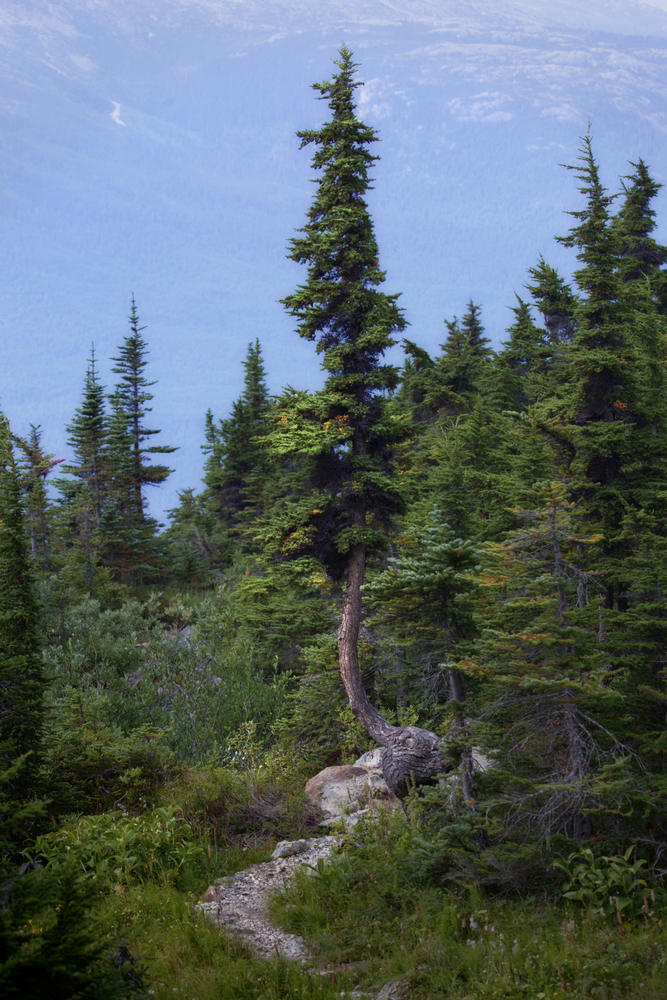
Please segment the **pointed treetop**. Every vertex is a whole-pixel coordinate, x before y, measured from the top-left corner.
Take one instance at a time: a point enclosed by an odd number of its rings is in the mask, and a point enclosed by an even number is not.
[[[618,242],[618,251],[621,258],[619,273],[623,281],[635,280],[648,276],[652,286],[661,299],[666,297],[665,279],[667,275],[659,270],[667,261],[667,248],[657,243],[651,235],[656,226],[655,211],[651,206],[662,185],[652,178],[645,163],[641,160],[631,164],[635,171],[621,180],[624,196],[622,205],[612,221],[612,230]]]
[[[581,309],[592,327],[604,324],[610,304],[618,298],[618,279],[615,273],[616,259],[616,242],[610,227],[610,207],[615,197],[608,195],[600,179],[598,165],[593,155],[592,140],[590,128],[582,139],[582,145],[579,158],[580,165],[564,165],[566,169],[575,171],[578,178],[582,183],[578,190],[587,197],[584,209],[568,212],[577,222],[567,236],[555,238],[565,246],[577,248],[577,257],[583,266],[575,272],[575,278],[579,287],[589,296]]]
[[[577,304],[577,299],[566,282],[562,279],[557,270],[547,263],[540,253],[537,266],[528,269],[528,273],[533,278],[533,283],[527,283],[525,287],[530,291],[538,309],[544,318],[544,323],[552,343],[566,342],[572,339],[576,330],[574,316]]]
[[[327,387],[342,396],[340,405],[346,410],[352,400],[360,414],[376,391],[395,387],[399,378],[396,368],[379,365],[379,358],[394,342],[392,335],[407,324],[397,304],[398,296],[380,293],[376,288],[385,281],[385,273],[379,269],[379,252],[364,194],[371,187],[367,171],[376,159],[367,147],[378,140],[375,131],[357,118],[353,92],[360,84],[352,78],[355,67],[350,50],[343,44],[336,64],[340,71],[329,81],[314,85],[321,99],[327,99],[333,116],[319,128],[297,132],[302,147],[312,143],[318,146],[311,163],[320,174],[306,225],[299,230],[302,235],[291,240],[289,258],[308,265],[308,280],[282,301],[288,311],[297,321],[297,332],[307,340],[317,340],[317,353],[324,353],[323,367],[332,374]]]

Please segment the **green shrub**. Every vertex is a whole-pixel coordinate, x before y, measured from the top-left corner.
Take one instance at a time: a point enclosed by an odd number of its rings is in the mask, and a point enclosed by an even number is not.
[[[153,800],[157,788],[175,774],[176,768],[173,755],[164,744],[165,732],[149,724],[144,724],[125,734],[107,723],[106,697],[67,689],[46,727],[44,746],[43,784],[49,789],[52,812],[64,814],[89,812],[111,808],[122,800],[125,805],[134,805],[143,800]]]
[[[101,940],[101,931],[98,920],[91,907],[89,886],[79,882],[72,867],[64,864],[57,870],[36,870],[27,875],[14,878],[5,888],[5,901],[0,913],[0,993],[4,1000],[127,1000],[134,996],[145,996],[141,965],[131,968],[131,958],[126,950],[114,963]]]
[[[194,861],[202,852],[201,846],[193,842],[189,827],[183,820],[177,817],[175,808],[158,808],[137,817],[129,817],[118,811],[84,817],[56,831],[36,838],[32,858],[44,862],[47,871],[57,873],[66,869],[76,872],[78,881],[96,880],[98,888],[159,876],[163,873],[172,873]]]
[[[648,904],[649,896],[655,901],[655,893],[639,875],[646,862],[641,859],[631,862],[631,857],[635,849],[633,845],[622,855],[596,857],[590,847],[569,855],[567,862],[557,861],[553,864],[567,873],[570,881],[564,886],[563,897],[580,903],[584,912],[595,922],[617,921],[619,925],[642,917],[648,919],[653,916]]]
[[[46,811],[46,802],[38,800],[20,800],[12,794],[16,779],[25,765],[27,755],[23,755],[12,762],[11,766],[0,773],[0,873],[9,868],[12,857],[18,853],[36,824],[44,818]]]
[[[318,824],[321,813],[306,800],[303,789],[304,776],[286,764],[282,774],[277,773],[271,760],[271,767],[258,766],[254,769],[241,772],[228,768],[199,766],[186,772],[183,778],[163,792],[162,801],[169,801],[177,808],[193,831],[209,843],[228,846],[236,844],[256,848],[278,839],[292,839],[322,834]]]

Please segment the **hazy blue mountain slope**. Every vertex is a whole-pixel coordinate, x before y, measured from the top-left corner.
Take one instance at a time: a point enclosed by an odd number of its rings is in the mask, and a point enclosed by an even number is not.
[[[311,195],[309,153],[299,152],[294,130],[316,124],[324,117],[309,84],[326,77],[338,44],[345,38],[362,64],[361,109],[382,135],[372,204],[389,291],[402,291],[412,339],[434,350],[444,335],[443,318],[461,312],[470,295],[482,304],[489,333],[498,342],[509,317],[507,307],[539,252],[567,267],[572,261],[551,239],[569,227],[563,211],[577,206],[576,182],[558,163],[572,162],[589,117],[606,183],[615,188],[628,160],[643,155],[659,179],[666,180],[667,13],[646,3],[365,2],[175,2],[81,3],[2,5],[0,12],[0,108],[4,137],[1,170],[3,281],[0,287],[3,357],[0,401],[19,431],[42,422],[50,449],[65,454],[63,426],[77,404],[90,342],[94,340],[110,383],[108,359],[125,333],[130,296],[134,291],[152,350],[152,376],[158,379],[154,417],[166,441],[182,448],[173,458],[177,473],[159,493],[156,511],[173,504],[175,488],[198,484],[204,409],[224,415],[239,389],[246,343],[258,336],[264,345],[271,385],[318,385],[321,376],[311,347],[298,341],[276,300],[299,282],[299,268],[285,259],[286,242],[303,220]],[[665,233],[666,198],[657,205]]]

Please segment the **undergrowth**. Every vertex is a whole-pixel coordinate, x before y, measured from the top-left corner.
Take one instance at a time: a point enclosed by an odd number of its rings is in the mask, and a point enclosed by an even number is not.
[[[665,1000],[666,938],[662,923],[665,895],[658,891],[656,905],[634,908],[627,924],[596,923],[577,900],[556,902],[545,897],[492,896],[460,880],[444,882],[423,857],[423,828],[416,808],[407,822],[402,813],[362,821],[345,836],[332,860],[304,870],[271,903],[272,916],[289,931],[303,936],[312,951],[312,970],[281,961],[256,962],[242,945],[192,910],[206,887],[216,879],[268,859],[277,840],[321,835],[317,812],[305,799],[299,762],[254,760],[251,734],[245,734],[242,768],[211,766],[190,767],[140,800],[132,813],[111,812],[76,819],[38,841],[33,857],[43,866],[30,876],[51,893],[50,910],[39,909],[39,933],[35,936],[37,913],[10,922],[23,968],[34,952],[45,969],[61,945],[58,921],[68,893],[86,885],[86,897],[77,896],[80,916],[70,935],[73,943],[80,926],[89,928],[80,945],[91,989],[80,997],[129,997],[182,998],[186,1000],[328,1000],[356,989],[373,993],[389,981],[401,976],[407,1000],[570,1000]],[[17,981],[13,994],[29,1000],[51,996],[74,1000],[76,987],[58,994]]]
[[[192,908],[195,896],[191,894],[183,895],[167,884],[153,884],[126,887],[104,903],[103,918],[106,937],[110,946],[122,935],[127,939],[129,950],[140,955],[149,970],[145,978],[149,995],[161,1000],[178,997],[188,1000],[269,1000],[297,997],[303,1000],[331,1000],[344,994],[350,978],[342,969],[332,976],[321,976],[305,970],[296,964],[283,961],[265,962],[254,960],[243,946],[202,917],[194,918]]]
[[[287,889],[272,900],[272,914],[290,931],[302,935],[320,962],[346,968],[360,986],[378,986],[403,975],[411,998],[460,1000],[593,998],[599,1000],[663,1000],[667,994],[667,940],[659,913],[620,928],[598,925],[582,916],[581,908],[568,902],[555,904],[543,898],[484,897],[477,888],[435,885],[427,876],[414,850],[415,832],[399,815],[391,820],[358,824],[329,863],[301,872]]]

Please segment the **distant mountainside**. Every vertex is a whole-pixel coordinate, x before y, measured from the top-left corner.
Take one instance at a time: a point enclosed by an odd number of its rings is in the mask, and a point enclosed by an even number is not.
[[[666,181],[667,11],[645,2],[438,2],[215,0],[137,0],[121,2],[68,1],[59,3],[0,4],[0,111],[5,139],[1,186],[3,251],[0,314],[4,349],[0,401],[18,431],[41,422],[49,449],[66,454],[64,425],[77,405],[90,343],[94,340],[108,385],[113,382],[108,359],[125,333],[131,293],[135,293],[151,350],[152,377],[158,379],[153,422],[180,451],[173,457],[177,472],[156,497],[155,511],[174,505],[176,489],[199,482],[204,410],[224,416],[239,390],[247,341],[260,337],[272,387],[320,384],[319,364],[310,346],[299,341],[277,301],[300,281],[299,268],[285,259],[286,242],[303,220],[312,192],[309,152],[299,152],[295,131],[315,124],[325,116],[309,85],[327,77],[339,42],[346,40],[360,63],[360,109],[381,136],[371,202],[389,291],[400,291],[412,338],[432,351],[444,336],[443,319],[461,311],[470,297],[481,304],[490,337],[501,340],[511,306],[539,252],[568,271],[575,262],[551,239],[569,227],[564,211],[578,207],[576,180],[558,164],[573,161],[589,119],[606,183],[614,190],[629,161],[643,156],[659,180]],[[664,191],[657,203],[664,234],[667,215]]]

